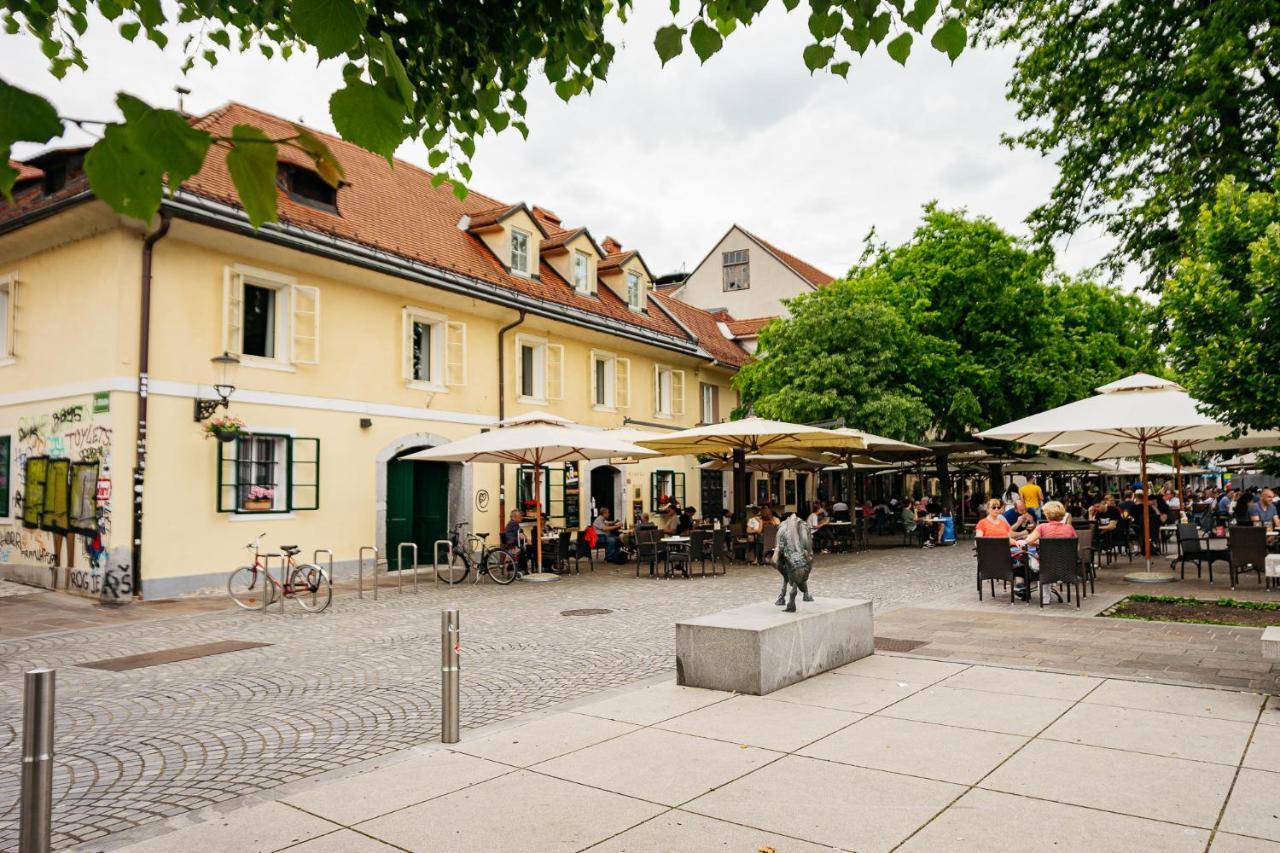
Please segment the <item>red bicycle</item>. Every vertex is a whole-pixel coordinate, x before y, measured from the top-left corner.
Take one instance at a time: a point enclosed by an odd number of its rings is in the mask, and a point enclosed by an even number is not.
[[[294,559],[301,549],[294,545],[280,545],[284,558],[284,584],[270,574],[263,555],[260,551],[260,541],[266,535],[264,531],[244,548],[253,552],[253,565],[237,568],[229,577],[227,583],[228,595],[237,606],[249,610],[261,610],[275,602],[277,595],[295,599],[305,611],[320,612],[328,607],[332,599],[332,583],[326,572],[315,564],[298,564]]]

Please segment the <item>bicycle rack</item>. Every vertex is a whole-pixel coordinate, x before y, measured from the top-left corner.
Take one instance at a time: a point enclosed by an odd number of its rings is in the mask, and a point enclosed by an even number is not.
[[[280,575],[278,594],[279,592],[280,604],[279,611],[282,616],[285,612],[285,586],[287,579],[285,576],[287,563],[285,557],[282,553],[269,553],[264,556],[264,568],[267,578],[268,584],[271,584],[271,559],[276,557],[279,561]],[[272,586],[273,591],[276,589]]]
[[[361,546],[358,553],[358,598],[363,600],[363,585],[365,558],[366,552],[372,552],[372,558],[373,580],[374,581],[373,592],[374,599],[377,600],[378,594],[377,572],[378,550],[376,546]]]
[[[334,572],[333,568],[334,554],[330,549],[324,548],[318,548],[313,553],[313,558],[312,562],[319,567],[319,555],[324,554],[328,555],[328,580],[333,584]]]
[[[433,585],[438,585],[439,579],[440,551],[441,545],[445,546],[446,559],[452,552],[452,541],[447,539],[435,540],[433,544]]]
[[[403,561],[403,553],[404,549],[408,548],[412,550],[413,558],[413,575],[414,589],[415,595],[418,591],[418,549],[416,543],[408,542],[401,542],[397,548],[397,560],[398,564],[397,577],[397,589],[398,593],[402,594],[402,576],[404,568]]]

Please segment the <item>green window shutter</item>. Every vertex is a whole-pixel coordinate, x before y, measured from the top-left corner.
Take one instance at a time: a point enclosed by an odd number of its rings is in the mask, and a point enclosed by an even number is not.
[[[686,505],[685,494],[685,472],[675,472],[673,476],[674,481],[673,486],[673,496],[676,500],[681,509]]]
[[[294,437],[288,443],[288,510],[317,510],[319,506],[320,462],[319,438],[298,438]]]
[[[233,441],[227,442],[217,441],[218,455],[216,470],[217,476],[217,493],[216,498],[217,512],[234,512],[237,508],[237,470],[239,441]]]
[[[658,494],[659,472],[655,471],[650,473],[650,488],[649,503],[650,513],[656,513],[658,510]]]
[[[565,515],[565,473],[563,468],[550,469],[544,467],[544,474],[547,484],[546,512],[549,518],[556,518],[563,519]]]

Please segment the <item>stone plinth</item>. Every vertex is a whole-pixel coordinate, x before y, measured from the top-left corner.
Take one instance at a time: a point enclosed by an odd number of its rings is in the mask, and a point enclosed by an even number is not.
[[[870,600],[823,598],[800,605],[797,613],[787,613],[771,602],[748,605],[676,623],[677,681],[681,685],[758,695],[762,695],[872,654],[874,649],[872,606]]]
[[[1273,660],[1280,659],[1280,626],[1270,626],[1264,629],[1262,636],[1262,649],[1264,658]]]

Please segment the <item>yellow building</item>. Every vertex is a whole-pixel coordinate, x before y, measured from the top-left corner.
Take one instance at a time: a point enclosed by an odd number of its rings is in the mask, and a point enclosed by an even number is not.
[[[243,545],[265,530],[267,548],[283,543],[333,550],[340,572],[353,570],[359,547],[373,544],[386,556],[401,541],[416,542],[423,554],[458,521],[495,534],[506,510],[527,499],[531,473],[508,467],[404,461],[408,453],[465,436],[527,411],[548,411],[595,427],[680,428],[727,417],[737,402],[730,379],[746,358],[716,316],[657,294],[641,254],[579,228],[566,228],[551,211],[472,194],[461,203],[422,170],[328,139],[348,175],[336,192],[317,178],[304,158],[283,151],[278,176],[280,223],[254,232],[237,204],[225,166],[214,153],[202,172],[166,198],[159,218],[148,224],[122,219],[90,194],[80,168],[83,151],[53,151],[22,165],[13,204],[0,204],[0,405],[0,575],[119,601],[140,593],[151,598],[221,586],[228,571],[247,560]],[[632,517],[671,497],[707,512],[726,500],[723,475],[699,470],[695,458],[589,463],[548,471],[546,503],[557,524],[587,525],[593,504]],[[233,103],[194,121],[215,133],[244,122],[286,136],[289,123]],[[248,434],[226,443],[204,436],[208,416],[242,418]]]

